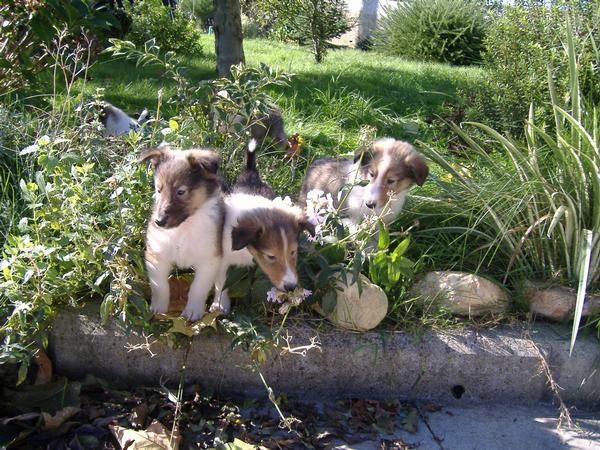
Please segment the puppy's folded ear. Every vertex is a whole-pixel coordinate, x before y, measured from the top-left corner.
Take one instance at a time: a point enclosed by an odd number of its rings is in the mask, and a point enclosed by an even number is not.
[[[263,230],[262,226],[258,221],[251,217],[245,217],[238,220],[238,225],[232,228],[232,250],[236,251],[244,248],[258,239]]]
[[[355,152],[353,160],[354,163],[360,161],[360,166],[364,166],[369,164],[373,156],[373,147],[371,142],[369,145],[361,147]]]
[[[189,153],[188,157],[188,161],[191,166],[201,170],[207,174],[216,175],[218,171],[220,159],[218,154],[216,152],[205,150],[194,150]]]
[[[415,151],[406,161],[408,167],[411,171],[415,181],[419,186],[423,185],[429,173],[429,169],[425,159],[421,154]]]
[[[144,162],[150,160],[154,169],[163,161],[167,158],[170,152],[170,148],[166,145],[162,145],[155,148],[150,148],[144,149],[138,158],[138,162]]]
[[[299,218],[298,223],[299,231],[306,231],[313,237],[315,236],[316,232],[314,224],[309,221],[307,217],[304,215]]]

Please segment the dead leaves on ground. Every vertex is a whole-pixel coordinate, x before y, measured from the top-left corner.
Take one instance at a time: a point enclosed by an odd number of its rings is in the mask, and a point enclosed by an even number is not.
[[[137,430],[125,428],[118,425],[109,425],[109,428],[117,440],[122,449],[141,450],[178,450],[180,445],[181,437],[178,433],[173,433],[155,419],[145,430]]]
[[[42,385],[22,387],[18,389],[3,389],[0,407],[0,440],[0,448],[28,449],[65,448],[81,449],[176,450],[192,448],[236,450],[262,449],[326,449],[344,442],[350,444],[376,439],[381,450],[410,449],[411,445],[396,439],[382,439],[401,429],[415,434],[418,426],[418,410],[410,404],[393,401],[355,399],[317,405],[290,401],[283,396],[276,399],[282,411],[294,419],[292,429],[283,428],[281,418],[267,399],[238,402],[217,399],[196,385],[185,390],[182,401],[178,403],[176,395],[166,387],[121,390],[96,377],[88,376],[83,382],[73,382],[64,378]]]

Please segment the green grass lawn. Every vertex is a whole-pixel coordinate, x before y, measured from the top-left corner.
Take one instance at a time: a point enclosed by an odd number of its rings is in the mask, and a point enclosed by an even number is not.
[[[324,63],[316,64],[307,48],[263,39],[246,39],[244,43],[247,64],[254,65],[264,63],[278,70],[294,74],[291,85],[271,92],[285,112],[288,133],[297,132],[308,135],[329,134],[337,136],[357,133],[361,125],[370,124],[382,132],[401,132],[390,119],[388,124],[383,116],[417,119],[427,119],[441,112],[445,102],[453,98],[457,89],[467,89],[481,80],[482,70],[475,67],[456,67],[440,64],[409,62],[401,59],[353,49],[332,49]],[[173,93],[173,86],[163,79],[159,70],[151,67],[136,68],[134,63],[102,57],[91,71],[91,79],[87,81],[84,91],[90,93],[99,87],[105,88],[106,99],[132,112],[148,107],[154,108],[160,87],[168,95]],[[183,61],[186,76],[195,82],[215,78],[214,43],[213,36],[205,35],[203,39],[204,56],[188,57]],[[166,108],[165,114],[174,114],[173,109]]]

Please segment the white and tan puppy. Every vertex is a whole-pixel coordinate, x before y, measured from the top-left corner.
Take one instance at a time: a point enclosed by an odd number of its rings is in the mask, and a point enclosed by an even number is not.
[[[223,253],[220,266],[215,283],[215,299],[210,310],[220,310],[226,313],[230,312],[230,299],[224,288],[228,267],[233,266],[250,266],[257,263],[276,289],[283,291],[293,291],[298,285],[297,263],[298,235],[305,230],[314,235],[315,229],[301,209],[281,199],[273,199],[274,195],[272,189],[261,180],[256,168],[254,151],[248,149],[246,166],[233,188],[233,192],[225,198],[225,221],[223,229]]]
[[[151,310],[156,313],[167,313],[169,302],[169,287],[168,278],[173,268],[191,268],[196,272],[190,288],[187,304],[181,315],[190,320],[199,320],[205,312],[206,298],[215,281],[222,257],[222,234],[224,219],[224,208],[221,179],[218,174],[218,155],[212,151],[200,149],[181,151],[172,150],[166,146],[144,150],[140,157],[140,161],[151,160],[154,171],[155,192],[154,197],[154,207],[147,230],[145,260],[152,293]]]
[[[344,213],[352,224],[357,224],[367,215],[377,215],[387,224],[391,223],[399,214],[404,204],[407,192],[415,183],[420,186],[425,182],[429,171],[426,161],[409,143],[391,138],[382,138],[374,141],[365,149],[358,150],[353,160],[341,158],[324,158],[316,161],[308,168],[299,197],[299,204],[305,204],[308,192],[315,189],[332,195],[336,208],[342,203]],[[346,185],[352,185],[350,192],[338,195]]]

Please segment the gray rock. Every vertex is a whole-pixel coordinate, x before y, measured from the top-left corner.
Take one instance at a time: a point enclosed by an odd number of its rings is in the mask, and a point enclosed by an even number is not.
[[[536,316],[556,321],[561,321],[570,319],[574,311],[577,297],[577,293],[575,289],[559,286],[551,286],[539,283],[530,282],[526,284],[525,294],[529,304],[529,311]],[[600,313],[600,295],[587,295],[582,312],[583,316],[595,315]]]
[[[388,309],[388,301],[387,296],[381,287],[374,284],[365,276],[361,274],[362,292],[359,296],[358,285],[348,280],[349,285],[347,285],[340,279],[337,283],[338,292],[336,305],[333,311],[328,314],[324,313],[320,307],[316,307],[317,311],[335,325],[342,328],[358,331],[366,331],[375,328],[386,316]]]
[[[439,302],[440,306],[452,313],[460,316],[477,317],[489,314],[499,314],[507,312],[511,306],[507,293],[499,286],[493,282],[479,276],[465,272],[451,271],[437,271],[427,273],[424,278],[415,284],[412,291],[414,295],[421,297],[432,298]]]

